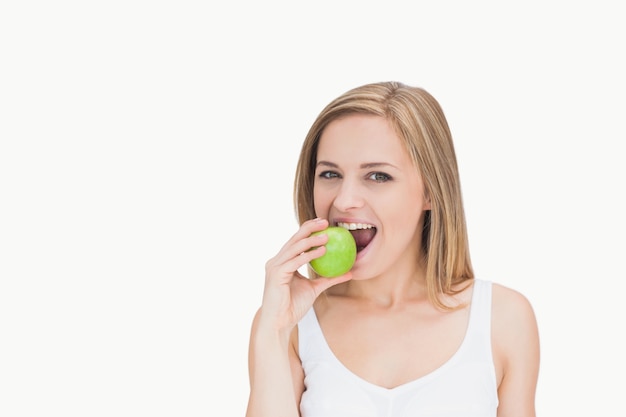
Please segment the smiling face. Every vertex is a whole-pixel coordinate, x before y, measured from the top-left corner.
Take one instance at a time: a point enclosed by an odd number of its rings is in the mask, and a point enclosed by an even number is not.
[[[430,209],[430,204],[425,197],[424,186],[420,175],[401,140],[387,121],[381,117],[369,115],[353,114],[333,121],[323,130],[318,146],[313,191],[316,216],[328,219],[331,224],[359,230],[354,232],[359,250],[356,262],[352,270],[355,279],[377,276],[384,273],[393,267],[410,267],[417,264],[420,255],[420,242],[424,211]]]

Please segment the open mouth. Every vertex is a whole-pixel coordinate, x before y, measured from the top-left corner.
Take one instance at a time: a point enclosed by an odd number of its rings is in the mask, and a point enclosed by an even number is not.
[[[350,231],[355,240],[357,248],[357,252],[359,252],[365,248],[371,242],[375,235],[377,231],[376,227],[370,224],[358,223],[350,223],[338,222],[336,226],[342,227]]]

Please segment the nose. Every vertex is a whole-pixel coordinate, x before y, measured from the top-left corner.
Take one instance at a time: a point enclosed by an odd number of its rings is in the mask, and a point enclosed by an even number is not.
[[[362,207],[364,203],[363,191],[358,184],[351,180],[344,179],[337,191],[333,204],[340,212],[347,212],[353,209]]]

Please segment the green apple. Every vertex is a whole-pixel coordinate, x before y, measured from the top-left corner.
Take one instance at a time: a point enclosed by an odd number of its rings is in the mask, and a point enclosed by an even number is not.
[[[321,257],[311,260],[310,264],[314,271],[321,276],[330,278],[342,275],[349,271],[352,267],[356,259],[357,250],[354,238],[348,230],[342,227],[331,226],[321,231],[312,233],[312,236],[322,234],[328,235],[328,241],[325,245],[326,251]]]

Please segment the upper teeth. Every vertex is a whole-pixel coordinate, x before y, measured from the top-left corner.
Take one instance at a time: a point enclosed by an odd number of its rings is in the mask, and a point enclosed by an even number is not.
[[[374,226],[370,224],[358,223],[350,223],[338,222],[337,226],[350,230],[365,229],[369,229],[374,227]]]

